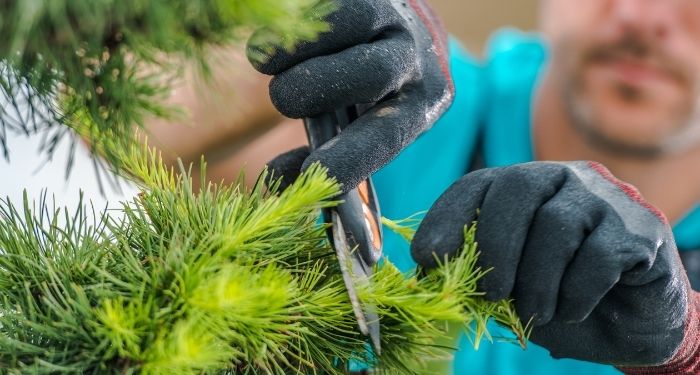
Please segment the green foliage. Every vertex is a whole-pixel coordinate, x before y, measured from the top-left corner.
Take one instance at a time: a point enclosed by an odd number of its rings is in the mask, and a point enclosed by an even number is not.
[[[435,270],[406,275],[387,262],[378,267],[370,282],[358,287],[361,299],[375,306],[380,317],[383,351],[380,357],[373,356],[358,329],[335,255],[317,221],[320,209],[333,206],[340,188],[319,166],[311,169],[281,194],[260,184],[249,191],[240,185],[207,185],[202,173],[201,190],[194,191],[190,173],[166,169],[157,153],[134,148],[134,126],[141,125],[147,116],[168,116],[174,112],[160,103],[169,85],[180,77],[185,60],[195,60],[206,70],[206,48],[243,40],[254,28],[255,59],[261,60],[273,48],[293,48],[300,40],[311,40],[328,27],[320,19],[333,10],[332,0],[9,0],[0,2],[0,100],[0,145],[7,156],[6,133],[52,130],[43,147],[49,154],[70,128],[89,139],[95,150],[141,186],[143,192],[116,212],[99,212],[83,204],[75,213],[51,206],[44,195],[36,205],[25,199],[21,208],[7,201],[0,203],[0,357],[0,374],[84,373],[89,374],[198,374],[203,373],[344,374],[350,361],[361,361],[388,373],[420,373],[429,360],[442,356],[450,350],[435,344],[448,333],[448,323],[470,328],[476,344],[486,334],[485,323],[490,317],[514,330],[523,343],[527,333],[508,302],[493,303],[482,300],[475,284],[485,271],[477,268],[473,228],[465,231],[466,245],[459,256]],[[414,230],[389,221],[385,222],[410,240]]]
[[[6,132],[34,133],[46,129],[52,129],[42,148],[50,154],[69,129],[56,124],[67,125],[89,140],[111,163],[120,161],[113,155],[116,140],[127,143],[133,139],[133,127],[142,124],[147,116],[169,116],[177,113],[161,104],[170,85],[182,76],[181,71],[187,60],[196,60],[206,71],[207,47],[225,45],[244,40],[252,29],[259,29],[258,38],[263,45],[290,48],[302,40],[311,40],[328,27],[320,19],[334,9],[331,0],[9,0],[0,2],[0,82],[0,103],[5,110],[0,110],[0,146],[7,156]]]
[[[378,267],[370,283],[359,286],[360,298],[377,306],[381,324],[383,354],[376,359],[367,352],[367,340],[359,333],[336,258],[325,237],[325,228],[316,223],[320,208],[333,206],[339,187],[320,167],[313,167],[280,195],[259,185],[249,191],[240,186],[212,185],[194,192],[189,174],[168,170],[153,151],[144,158],[127,149],[122,156],[126,170],[142,185],[142,194],[123,205],[122,211],[97,213],[82,206],[75,214],[48,206],[45,198],[32,208],[26,198],[22,210],[5,201],[0,208],[0,355],[0,372],[12,374],[74,373],[99,374],[297,373],[344,374],[349,360],[361,360],[389,373],[420,373],[428,360],[443,355],[447,351],[434,343],[447,332],[447,323],[477,324],[474,339],[480,339],[486,319],[493,317],[522,335],[526,333],[508,303],[493,304],[481,300],[474,284],[485,272],[475,267],[474,228],[469,230],[462,255],[421,277],[403,274],[388,262]]]

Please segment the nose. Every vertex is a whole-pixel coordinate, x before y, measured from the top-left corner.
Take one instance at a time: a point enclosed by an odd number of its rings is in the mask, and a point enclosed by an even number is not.
[[[614,20],[619,32],[626,33],[630,32],[637,33],[653,38],[663,38],[668,33],[669,25],[668,9],[669,3],[674,3],[674,0],[608,0],[608,7],[609,14]]]
[[[632,25],[638,22],[643,18],[644,13],[644,5],[642,4],[647,2],[643,0],[612,0],[610,6],[612,15],[619,21],[623,23]]]

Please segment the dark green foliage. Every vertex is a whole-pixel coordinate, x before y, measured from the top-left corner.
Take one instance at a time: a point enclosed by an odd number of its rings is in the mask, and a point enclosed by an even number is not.
[[[0,105],[0,147],[8,157],[7,132],[20,132],[30,134],[47,129],[52,129],[42,146],[50,154],[69,129],[58,124],[68,125],[85,138],[114,165],[120,161],[114,156],[115,140],[127,143],[134,138],[133,128],[142,124],[148,116],[166,117],[175,114],[174,109],[163,107],[162,102],[170,85],[181,77],[181,71],[187,60],[195,60],[206,72],[208,47],[226,45],[244,41],[252,28],[263,28],[259,35],[267,44],[291,49],[299,40],[309,40],[328,28],[320,19],[334,8],[331,0],[8,0],[0,0]]]

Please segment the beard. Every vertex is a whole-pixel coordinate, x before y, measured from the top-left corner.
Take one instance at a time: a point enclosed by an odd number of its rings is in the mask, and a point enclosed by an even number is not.
[[[610,155],[627,158],[647,160],[656,159],[662,156],[680,153],[696,146],[700,145],[700,114],[696,108],[690,110],[691,114],[685,113],[672,118],[665,124],[657,124],[662,127],[675,129],[661,136],[643,141],[625,135],[613,134],[607,131],[608,126],[591,103],[585,99],[585,94],[568,85],[564,90],[564,101],[567,113],[574,127],[593,148]],[[636,92],[628,95],[638,95]],[[620,90],[629,90],[624,88]]]
[[[690,70],[644,39],[634,34],[627,34],[614,43],[602,44],[576,51],[572,47],[580,44],[570,40],[560,44],[558,51],[564,60],[559,62],[559,66],[565,67],[569,74],[559,74],[560,90],[570,122],[592,147],[602,152],[620,157],[639,159],[654,159],[666,154],[681,152],[700,143],[700,112],[696,103],[698,96]],[[584,69],[592,64],[609,62],[621,58],[633,58],[643,61],[652,59],[663,68],[666,74],[686,89],[687,97],[672,105],[665,116],[652,126],[655,131],[645,135],[629,134],[631,127],[623,132],[613,130],[619,125],[605,117],[606,105],[592,99],[585,80]],[[648,93],[639,88],[621,83],[616,84],[610,83],[610,89],[615,93],[617,100],[627,103],[635,103],[642,112]]]

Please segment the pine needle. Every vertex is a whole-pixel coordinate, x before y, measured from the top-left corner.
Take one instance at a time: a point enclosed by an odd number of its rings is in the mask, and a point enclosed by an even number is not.
[[[255,41],[260,52],[250,58],[259,62],[276,49],[292,50],[299,42],[313,40],[329,27],[322,19],[336,8],[333,0],[8,0],[0,3],[0,104],[0,151],[9,159],[8,133],[29,134],[45,133],[41,148],[49,158],[72,131],[88,140],[96,154],[100,154],[114,166],[121,161],[116,155],[120,147],[135,143],[134,131],[149,117],[172,118],[180,113],[177,108],[164,104],[171,87],[183,78],[183,69],[188,63],[199,67],[204,76],[210,71],[208,64],[210,48],[243,43],[257,29]],[[77,139],[67,140],[74,150]]]
[[[512,329],[524,341],[527,333],[509,304],[483,301],[475,283],[485,272],[475,267],[477,254],[473,227],[465,231],[465,246],[460,255],[422,276],[403,274],[388,262],[377,267],[370,283],[359,286],[360,298],[375,305],[381,320],[383,355],[372,356],[366,337],[360,335],[336,259],[317,219],[321,209],[333,206],[340,189],[319,165],[311,168],[284,193],[264,189],[262,184],[249,190],[240,185],[211,184],[193,192],[190,174],[182,167],[180,173],[166,167],[154,150],[132,148],[123,152],[124,166],[134,179],[141,181],[142,193],[132,201],[124,203],[119,220],[107,212],[96,213],[83,205],[73,215],[42,201],[32,208],[27,199],[20,210],[5,200],[0,206],[0,287],[5,291],[0,299],[0,373],[171,374],[232,373],[255,374],[346,374],[350,362],[362,362],[384,373],[416,374],[425,371],[428,361],[450,354],[451,350],[436,343],[447,334],[448,323],[472,327],[475,343],[486,334],[485,324],[490,317]]]

